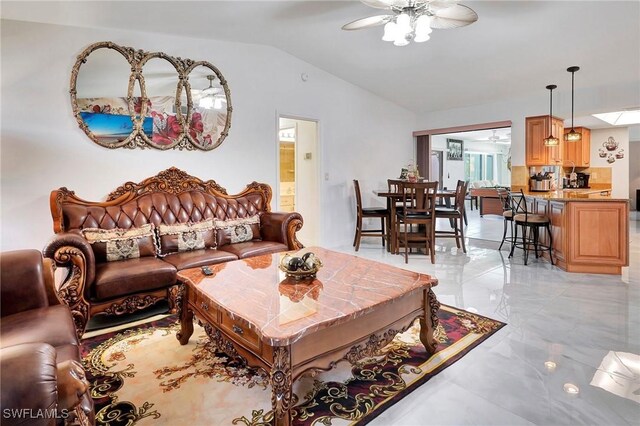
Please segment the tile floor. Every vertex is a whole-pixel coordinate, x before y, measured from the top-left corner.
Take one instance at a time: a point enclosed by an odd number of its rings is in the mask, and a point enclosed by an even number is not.
[[[469,217],[467,255],[457,250],[453,239],[437,244],[436,264],[432,265],[424,255],[414,253],[406,266],[403,257],[389,254],[372,238],[365,238],[357,255],[436,276],[440,284],[434,289],[439,301],[506,322],[506,326],[459,361],[416,390],[372,421],[371,425],[574,425],[578,424],[609,425],[640,425],[640,277],[640,215],[633,211],[630,226],[630,266],[619,276],[567,273],[542,260],[533,259],[524,267],[521,250],[509,261],[506,246],[501,253],[497,249],[502,233],[502,219],[487,216],[480,221],[476,211]],[[569,382],[580,389],[577,395],[566,393],[564,387]],[[353,247],[341,247],[337,249],[353,255]],[[546,362],[555,363],[547,369]]]

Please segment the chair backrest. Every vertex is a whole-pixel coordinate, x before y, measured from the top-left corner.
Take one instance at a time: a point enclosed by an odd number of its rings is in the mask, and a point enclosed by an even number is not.
[[[355,190],[356,200],[357,213],[360,214],[362,211],[362,201],[360,188],[358,180],[354,179],[353,181]]]
[[[432,182],[402,182],[400,186],[400,190],[403,194],[402,200],[403,208],[402,214],[405,216],[410,215],[429,215],[434,218],[436,202],[436,194],[438,186],[438,181]]]
[[[525,214],[525,218],[529,214],[526,203],[526,198],[524,193],[522,189],[520,189],[520,194],[516,194],[515,197],[512,193],[510,196],[511,205],[511,209],[514,215],[517,214]]]
[[[389,179],[387,180],[388,186],[388,190],[389,192],[398,193],[400,192],[400,185],[404,183],[406,181],[394,179]]]
[[[468,182],[461,180],[457,180],[454,208],[458,211],[462,213],[464,211],[465,199],[467,192]]]
[[[511,199],[511,195],[509,190],[505,188],[497,188],[496,190],[502,206],[503,212],[512,210]]]

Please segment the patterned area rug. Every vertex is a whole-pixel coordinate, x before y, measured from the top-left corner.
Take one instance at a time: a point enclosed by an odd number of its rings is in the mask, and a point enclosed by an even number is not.
[[[196,326],[188,345],[181,346],[175,337],[178,327],[175,316],[122,331],[83,340],[83,360],[91,383],[98,424],[118,425],[133,424],[244,425],[248,426],[273,424],[268,378],[262,370],[246,367],[216,350],[201,327]],[[399,335],[376,357],[362,359],[354,365],[342,361],[335,369],[314,376],[305,375],[294,383],[295,402],[293,425],[331,425],[366,424],[405,395],[455,362],[502,327],[505,323],[443,305],[438,314],[440,323],[436,333],[439,344],[437,353],[429,358],[420,342],[418,320],[410,329]]]

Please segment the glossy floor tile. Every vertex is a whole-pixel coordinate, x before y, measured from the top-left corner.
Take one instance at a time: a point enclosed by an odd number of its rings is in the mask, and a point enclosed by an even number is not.
[[[502,236],[502,219],[487,217],[480,219],[475,210],[468,226],[467,255],[456,248],[453,240],[437,244],[436,264],[432,265],[426,255],[410,254],[408,265],[404,263],[404,257],[388,254],[375,239],[363,239],[359,253],[355,253],[353,247],[340,247],[339,250],[412,270],[432,274],[440,280],[434,291],[441,302],[476,312],[506,322],[506,326],[455,364],[410,394],[370,423],[376,425],[512,425],[526,424],[547,425],[640,425],[640,259],[640,224],[638,214],[632,213],[630,231],[630,267],[624,268],[622,276],[566,273],[543,260],[532,259],[526,267],[520,251],[510,260],[505,247],[501,253],[496,249]],[[576,385],[578,394],[565,391],[565,385]]]

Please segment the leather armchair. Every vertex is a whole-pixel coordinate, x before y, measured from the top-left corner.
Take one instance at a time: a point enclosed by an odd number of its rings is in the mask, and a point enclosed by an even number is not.
[[[0,253],[0,295],[1,303],[0,338],[0,356],[2,425],[23,424],[48,425],[61,424],[72,421],[82,424],[93,424],[94,418],[92,401],[88,393],[88,387],[80,361],[79,344],[69,309],[59,301],[56,295],[52,261],[43,258],[38,250],[22,250]]]

